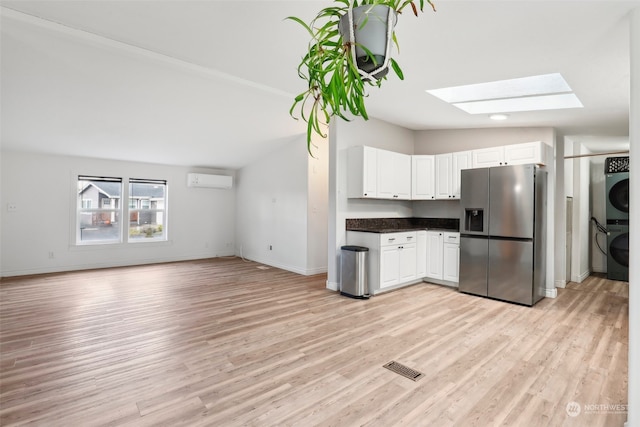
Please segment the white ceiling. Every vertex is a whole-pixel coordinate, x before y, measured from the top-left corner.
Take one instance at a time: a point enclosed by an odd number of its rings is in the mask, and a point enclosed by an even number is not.
[[[305,125],[292,119],[288,113],[293,97],[304,89],[304,82],[297,77],[296,68],[308,41],[303,28],[282,18],[293,14],[308,21],[330,1],[189,1],[101,0],[65,1],[0,0],[2,7],[1,94],[2,148],[179,165],[238,169],[305,132]],[[509,126],[551,126],[576,140],[583,138],[597,150],[628,142],[629,68],[628,11],[640,5],[640,1],[473,1],[435,0],[438,12],[427,10],[417,18],[408,13],[400,17],[396,31],[402,51],[396,57],[404,71],[405,82],[391,75],[381,89],[372,89],[366,105],[371,116],[415,130]],[[484,115],[472,116],[425,93],[429,89],[551,73],[560,72],[586,107],[581,109],[512,113],[508,122],[493,123]]]

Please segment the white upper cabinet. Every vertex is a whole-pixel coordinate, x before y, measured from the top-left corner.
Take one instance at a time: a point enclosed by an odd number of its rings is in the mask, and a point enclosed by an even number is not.
[[[399,200],[410,200],[459,199],[461,170],[467,169],[522,164],[545,164],[550,148],[540,141],[434,155],[410,155],[364,146],[353,146],[348,149],[347,198],[369,198]]]
[[[348,148],[347,193],[347,198],[368,198],[409,200],[411,196],[411,156],[399,153],[363,146],[353,146]]]
[[[413,155],[412,159],[411,174],[412,172],[411,198],[414,200],[430,200],[435,199],[435,156],[431,155]]]
[[[479,168],[488,167],[499,166],[504,164],[504,149],[503,145],[498,147],[494,147],[482,149],[477,149],[472,151],[473,162],[473,168]]]
[[[353,146],[348,149],[347,190],[347,197],[352,198],[378,198],[377,184],[378,180],[377,176],[378,172],[378,152],[375,148],[363,146]]]
[[[472,151],[464,151],[452,153],[436,155],[436,199],[460,199],[460,184],[461,170],[472,168]]]
[[[377,161],[378,165],[377,182],[378,198],[389,199],[409,200],[411,197],[411,156],[400,153],[377,149],[378,154]]]
[[[544,151],[543,143],[540,141],[535,142],[525,143],[505,146],[504,161],[506,165],[527,164],[544,164],[545,160],[543,155]]]
[[[465,169],[472,169],[472,151],[463,151],[459,152],[452,153],[452,186],[451,190],[453,199],[460,199],[461,177],[461,171]]]
[[[498,166],[524,164],[545,164],[546,160],[545,156],[546,152],[544,143],[540,141],[517,144],[473,150],[473,168],[477,168]]]
[[[452,199],[452,157],[451,152],[447,154],[440,154],[435,156],[436,182],[436,199]]]

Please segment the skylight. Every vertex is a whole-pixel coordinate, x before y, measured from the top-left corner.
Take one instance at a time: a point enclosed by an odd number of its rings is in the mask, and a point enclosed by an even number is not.
[[[582,108],[582,104],[561,75],[557,73],[498,81],[430,90],[426,92],[471,114],[483,114],[513,112],[546,110],[572,108]]]

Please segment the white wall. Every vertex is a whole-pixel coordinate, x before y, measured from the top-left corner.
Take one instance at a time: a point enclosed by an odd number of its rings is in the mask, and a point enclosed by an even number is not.
[[[503,128],[459,129],[416,131],[415,154],[439,154],[460,151],[536,141],[543,141],[552,146],[554,138],[554,128],[530,128],[507,127]]]
[[[339,265],[340,259],[340,247],[346,244],[346,218],[371,218],[380,217],[391,218],[412,217],[412,205],[410,201],[377,200],[369,199],[347,199],[347,157],[346,152],[349,146],[364,145],[407,154],[413,154],[414,144],[414,132],[407,129],[374,119],[366,121],[359,118],[349,122],[338,119],[331,121],[330,132],[330,148],[329,217],[328,271],[327,287],[334,290],[338,289],[340,277]]]
[[[451,218],[458,219],[460,216],[460,205],[459,200],[426,200],[422,201],[413,201],[413,216],[421,218]]]
[[[606,227],[606,194],[604,166],[605,160],[608,156],[599,156],[590,158],[590,202],[588,211],[581,214],[585,216],[593,216],[602,224]],[[590,245],[590,262],[591,270],[595,272],[604,273],[607,271],[607,258],[606,253],[607,249],[607,238],[606,234],[598,233],[593,223],[589,223],[589,227]],[[598,242],[604,253],[599,249],[596,243],[596,235]]]
[[[555,159],[555,202],[554,223],[555,253],[553,266],[555,274],[555,288],[565,288],[567,280],[567,264],[566,260],[567,254],[567,225],[566,221],[567,215],[566,189],[565,168],[565,161],[564,136],[556,135],[556,141],[554,153]]]
[[[44,155],[2,151],[2,188],[0,202],[3,212],[1,219],[1,276],[8,276],[181,260],[233,255],[235,242],[235,190],[187,188],[186,177],[189,172],[233,174],[222,171],[74,157]],[[75,201],[74,193],[78,174],[159,179],[166,179],[168,183],[167,229],[169,241],[156,243],[118,244],[93,246],[75,246],[74,234]],[[17,212],[6,212],[7,202],[17,205]],[[53,252],[54,256],[51,260],[48,252]]]
[[[572,235],[573,239],[572,243],[571,266],[571,281],[580,283],[589,276],[591,272],[590,267],[591,236],[590,231],[590,183],[591,185],[590,161],[589,157],[581,157],[570,160],[573,164],[572,170],[573,174],[573,217],[572,221],[573,231]],[[573,155],[590,154],[590,151],[579,142],[573,142]]]
[[[307,249],[307,270],[308,274],[323,273],[327,271],[328,224],[328,200],[329,180],[328,175],[329,153],[329,144],[328,139],[315,138],[316,148],[312,149],[313,157],[307,155],[308,163],[308,198],[307,202],[308,208]]]
[[[326,251],[327,233],[326,224],[327,164],[326,145],[323,141],[317,142],[316,159],[309,159],[304,136],[298,136],[277,150],[238,171],[237,184],[237,253],[245,258],[302,274],[313,274],[326,271]]]

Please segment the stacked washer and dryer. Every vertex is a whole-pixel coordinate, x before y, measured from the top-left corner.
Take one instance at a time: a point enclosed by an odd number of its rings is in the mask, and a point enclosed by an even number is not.
[[[629,157],[613,157],[605,159],[606,193],[606,213],[608,234],[607,239],[607,278],[613,280],[628,281],[629,255]]]

